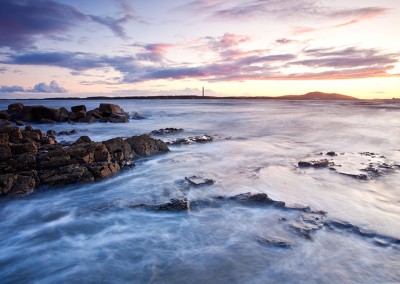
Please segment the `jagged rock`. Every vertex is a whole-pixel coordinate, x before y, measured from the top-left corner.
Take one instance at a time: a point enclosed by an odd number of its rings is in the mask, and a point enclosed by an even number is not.
[[[93,182],[94,178],[93,176],[86,167],[78,164],[73,164],[65,166],[59,168],[39,171],[39,177],[41,182],[48,185],[53,186],[64,186],[70,184],[82,182]]]
[[[320,229],[324,227],[326,217],[324,216],[326,215],[321,212],[308,212],[310,213],[305,213],[301,214],[297,221],[291,224],[291,228],[292,228],[298,233],[308,239],[312,238],[311,234],[315,231]]]
[[[328,159],[322,159],[318,160],[302,161],[298,162],[298,166],[301,167],[312,167],[317,168],[328,167],[329,165],[330,164]]]
[[[178,145],[187,144],[191,144],[195,142],[200,143],[210,142],[213,141],[213,137],[205,134],[205,135],[191,137],[185,138],[179,138],[171,140],[172,141],[167,142],[167,144],[172,145]]]
[[[88,116],[90,116],[96,119],[98,119],[102,118],[102,115],[98,108],[95,109],[90,111],[89,111],[85,114]]]
[[[292,248],[294,244],[286,240],[279,238],[261,237],[257,239],[258,243],[259,243],[263,245],[276,247],[281,248]]]
[[[107,148],[109,152],[111,157],[117,162],[122,163],[127,160],[131,160],[138,157],[138,156],[132,149],[131,145],[125,140],[123,138],[117,137],[103,142],[103,143]]]
[[[86,117],[82,117],[78,119],[78,122],[83,123],[93,123],[97,121],[94,117],[90,116],[84,116]]]
[[[82,136],[76,140],[75,144],[86,143],[91,142],[91,139],[87,136]]]
[[[6,126],[11,124],[9,120],[5,119],[0,119],[0,126]]]
[[[0,111],[0,119],[9,120],[11,119],[11,116],[10,115],[7,111],[3,110],[5,111]]]
[[[253,194],[249,192],[245,193],[226,198],[227,200],[234,201],[243,205],[266,205],[283,208],[285,206],[285,202],[280,201],[276,201],[268,197],[268,195],[264,193],[257,193]]]
[[[190,205],[189,201],[185,198],[183,199],[171,199],[170,202],[159,204],[154,205],[142,204],[137,204],[129,205],[128,207],[136,209],[136,208],[154,211],[187,211],[190,209]]]
[[[143,134],[144,135],[137,136],[133,136],[124,140],[128,143],[129,143],[133,151],[140,156],[144,157],[152,155],[161,152],[167,152],[169,151],[168,147],[163,141],[156,139],[151,138],[149,135]]]
[[[151,134],[156,135],[162,135],[178,133],[183,131],[183,129],[181,128],[162,128],[164,129],[155,130],[151,131]]]
[[[211,179],[209,179],[194,175],[194,176],[189,177],[185,177],[185,179],[190,185],[197,186],[207,185],[211,185],[215,183],[215,180]]]

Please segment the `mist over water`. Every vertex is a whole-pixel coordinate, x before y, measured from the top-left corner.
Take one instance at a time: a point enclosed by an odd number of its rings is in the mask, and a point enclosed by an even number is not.
[[[217,137],[212,143],[170,146],[171,152],[136,161],[136,167],[123,171],[116,176],[100,182],[53,189],[44,188],[22,199],[0,199],[0,283],[95,283],[118,282],[149,283],[252,283],[279,282],[314,283],[383,283],[400,281],[400,244],[381,246],[371,239],[343,230],[332,230],[325,227],[313,233],[311,241],[293,232],[282,218],[291,222],[300,216],[300,212],[268,207],[246,206],[228,203],[218,207],[201,207],[189,212],[154,212],[129,208],[129,204],[158,204],[174,198],[186,197],[190,200],[203,200],[249,192],[256,193],[267,193],[270,198],[292,204],[307,204],[314,210],[327,211],[327,220],[337,220],[349,222],[367,231],[400,240],[400,170],[369,180],[361,180],[335,173],[328,169],[298,169],[297,162],[314,157],[321,152],[349,153],[349,163],[354,162],[351,153],[372,152],[385,156],[389,162],[400,164],[400,104],[374,101],[328,102],[314,101],[208,100],[120,100],[115,102],[131,113],[138,112],[147,119],[118,124],[81,124],[33,125],[45,131],[52,129],[57,131],[77,129],[78,133],[70,136],[57,136],[58,140],[72,141],[83,135],[88,135],[94,141],[103,141],[117,136],[128,137],[167,127],[183,128],[184,132],[168,136],[154,136],[165,141],[180,137],[208,134]],[[25,105],[43,105],[56,108],[84,104],[90,109],[97,107],[101,101],[25,101]],[[216,183],[210,186],[188,188],[184,185],[184,178],[193,175],[214,179]],[[294,244],[290,249],[262,245],[257,240],[264,237],[282,238]],[[11,102],[0,101],[0,109],[6,109]]]

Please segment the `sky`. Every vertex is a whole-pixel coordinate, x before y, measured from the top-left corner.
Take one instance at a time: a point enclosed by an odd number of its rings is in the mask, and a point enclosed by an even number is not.
[[[233,0],[229,1],[209,0],[148,0],[144,1],[100,0],[0,0],[0,99],[99,96],[200,95],[204,86],[206,95],[221,96],[271,96],[303,94],[312,91],[344,94],[367,99],[400,97],[400,0]]]

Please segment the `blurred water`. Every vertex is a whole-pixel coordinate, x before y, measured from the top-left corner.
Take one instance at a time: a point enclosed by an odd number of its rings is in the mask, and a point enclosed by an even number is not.
[[[77,185],[59,189],[43,189],[21,199],[0,199],[0,283],[91,283],[122,282],[145,283],[255,283],[278,282],[315,283],[383,283],[400,281],[400,253],[399,244],[386,247],[377,246],[372,240],[344,231],[324,229],[315,232],[312,240],[307,240],[293,233],[286,225],[279,222],[280,218],[296,219],[300,213],[271,208],[249,207],[227,204],[219,208],[204,208],[185,213],[159,213],[130,209],[126,205],[132,203],[156,203],[165,202],[172,198],[187,197],[191,200],[204,199],[221,195],[228,196],[246,192],[265,192],[273,199],[309,205],[314,209],[328,211],[328,220],[341,220],[350,222],[366,230],[400,239],[400,175],[398,171],[373,180],[364,181],[333,173],[327,169],[297,170],[297,162],[321,151],[354,152],[374,152],[384,155],[393,162],[400,163],[400,105],[393,102],[347,102],[228,100],[122,100],[113,102],[121,105],[125,111],[137,112],[147,118],[120,124],[78,124],[34,125],[43,130],[79,130],[75,135],[58,137],[59,140],[74,140],[81,135],[88,135],[97,142],[118,136],[127,137],[166,127],[184,128],[184,132],[171,136],[157,137],[166,140],[174,138],[205,134],[215,135],[220,138],[211,143],[176,146],[170,146],[171,152],[139,161],[136,167],[122,172],[114,177],[95,184]],[[100,101],[50,101],[22,101],[27,105],[41,104],[52,107],[68,107],[84,103],[90,109],[97,107]],[[182,184],[184,176],[198,175],[217,180],[213,186],[186,189]],[[282,249],[260,245],[256,240],[261,237],[277,237],[289,240],[295,244],[292,249]],[[0,101],[0,109],[5,109],[10,102]]]

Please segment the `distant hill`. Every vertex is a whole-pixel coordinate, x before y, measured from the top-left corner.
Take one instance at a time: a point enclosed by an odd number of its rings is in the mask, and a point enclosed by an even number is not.
[[[334,93],[314,92],[310,92],[303,95],[291,95],[275,97],[278,99],[297,100],[357,100],[359,99],[351,96],[350,96]]]

